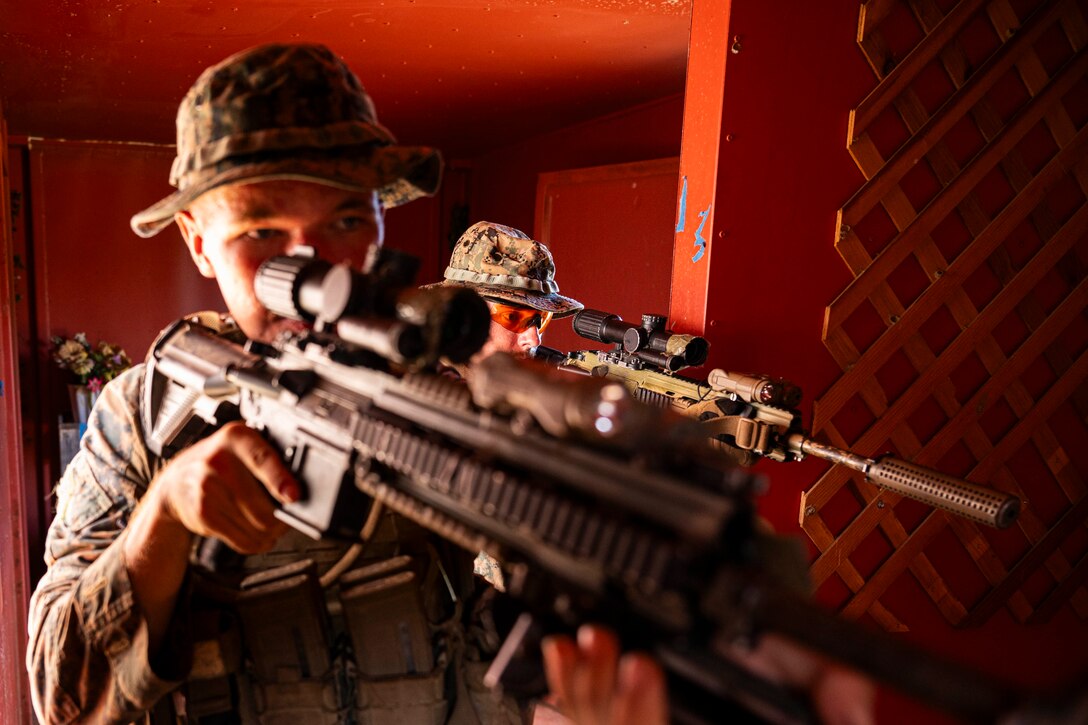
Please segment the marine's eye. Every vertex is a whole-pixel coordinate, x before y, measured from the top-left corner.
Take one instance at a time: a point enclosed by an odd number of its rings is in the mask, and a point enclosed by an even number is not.
[[[245,232],[243,236],[253,240],[262,241],[272,239],[281,234],[281,230],[270,228],[255,228]]]

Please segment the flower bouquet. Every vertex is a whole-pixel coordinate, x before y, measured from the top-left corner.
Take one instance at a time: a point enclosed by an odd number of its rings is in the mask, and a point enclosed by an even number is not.
[[[124,350],[120,347],[101,340],[95,347],[90,344],[85,333],[80,332],[69,338],[54,336],[52,340],[54,346],[53,357],[59,367],[73,373],[79,384],[70,384],[69,388],[73,407],[73,414],[78,422],[86,423],[90,408],[105,384],[130,367],[131,362]]]

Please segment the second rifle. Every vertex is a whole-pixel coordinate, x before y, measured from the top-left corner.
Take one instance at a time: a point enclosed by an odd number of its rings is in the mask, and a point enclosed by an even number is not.
[[[712,369],[704,382],[675,374],[686,367],[704,364],[710,345],[703,337],[677,334],[667,329],[665,316],[643,315],[641,326],[624,321],[618,315],[587,309],[574,316],[573,329],[586,339],[615,345],[607,351],[584,350],[565,353],[539,345],[533,356],[571,372],[614,379],[623,382],[638,400],[663,407],[672,407],[703,422],[708,436],[747,466],[760,456],[779,462],[795,462],[809,455],[861,472],[867,481],[901,495],[990,527],[1007,528],[1017,519],[1021,503],[1017,497],[886,454],[874,459],[813,439],[804,431],[800,410],[801,388],[786,379]]]

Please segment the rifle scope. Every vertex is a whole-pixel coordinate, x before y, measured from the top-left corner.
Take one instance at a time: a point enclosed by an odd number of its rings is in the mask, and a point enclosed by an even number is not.
[[[586,339],[615,344],[627,355],[670,372],[676,372],[685,367],[702,365],[706,360],[710,344],[702,337],[677,334],[665,328],[666,317],[660,315],[644,314],[640,325],[625,322],[617,315],[590,309],[585,309],[574,316],[573,325],[575,332]]]
[[[486,341],[490,327],[489,310],[481,298],[469,289],[448,287],[421,290],[411,287],[419,261],[410,255],[384,248],[372,247],[363,272],[359,272],[344,264],[332,265],[313,256],[301,255],[273,257],[262,264],[256,274],[255,291],[259,301],[278,316],[313,323],[317,332],[331,331],[344,340],[395,362],[416,367],[433,364],[442,356],[456,363],[468,360]]]

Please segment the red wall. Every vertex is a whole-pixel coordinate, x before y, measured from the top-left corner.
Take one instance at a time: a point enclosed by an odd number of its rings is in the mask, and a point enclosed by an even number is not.
[[[389,209],[386,213],[386,247],[403,251],[417,257],[420,262],[418,280],[421,284],[439,280],[448,260],[448,252],[442,240],[442,200],[445,194],[444,188],[437,197],[414,201],[406,206]]]
[[[616,314],[629,323],[640,323],[643,314],[667,315],[669,311],[675,202],[679,159],[673,158],[541,174],[538,178],[537,213],[533,237],[546,244],[560,264],[555,277],[561,293],[580,301],[586,308]],[[558,350],[606,349],[611,346],[578,336],[568,318],[555,321],[547,330],[542,343]],[[614,250],[603,256],[600,249]]]
[[[155,335],[171,320],[193,311],[223,307],[215,283],[198,274],[175,226],[148,240],[137,237],[128,226],[130,216],[173,191],[166,182],[174,153],[170,147],[140,145],[33,141],[30,146],[31,204],[39,339],[46,343],[51,335],[85,331],[93,344],[100,338],[123,346],[133,360],[142,359]]]
[[[22,672],[23,653],[27,644],[27,611],[31,582],[27,553],[33,549],[34,533],[28,524],[36,507],[33,497],[24,485],[24,462],[21,446],[13,443],[23,438],[21,380],[20,376],[18,318],[15,307],[19,292],[17,257],[9,252],[13,217],[10,206],[22,203],[14,194],[8,178],[16,172],[12,169],[7,151],[7,133],[0,104],[0,247],[0,437],[5,453],[0,459],[0,510],[5,511],[0,526],[0,665],[0,710],[6,720],[27,721],[31,720],[28,683]]]
[[[838,377],[840,370],[821,342],[824,308],[852,278],[833,247],[836,212],[864,180],[845,148],[848,112],[872,88],[872,75],[854,41],[858,3],[841,1],[833,3],[794,3],[790,13],[781,13],[768,3],[733,2],[729,37],[739,37],[740,52],[728,54],[712,227],[703,232],[709,244],[705,258],[692,264],[710,265],[705,334],[711,342],[710,365],[737,371],[759,372],[785,377],[799,384],[805,392],[804,414],[811,421],[811,402]],[[763,464],[763,471],[773,476],[771,492],[763,498],[763,512],[781,531],[796,531],[800,490],[817,477],[821,464],[807,462],[796,465]],[[691,228],[698,221],[692,208],[687,209],[688,261],[694,256]]]
[[[536,137],[526,142],[499,149],[471,160],[470,222],[485,220],[508,225],[533,234],[537,175],[543,172],[665,158],[679,156],[683,110],[683,96],[672,96],[619,113]]]

